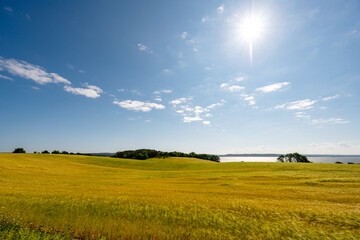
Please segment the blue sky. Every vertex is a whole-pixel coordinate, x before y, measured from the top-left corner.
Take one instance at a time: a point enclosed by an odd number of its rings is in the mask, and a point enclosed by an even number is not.
[[[28,1],[3,0],[0,5],[0,151],[11,151],[16,147],[23,147],[29,152],[55,149],[79,152],[111,152],[128,149],[149,148],[168,151],[201,152],[218,154],[227,153],[283,153],[296,151],[306,153],[360,154],[360,1],[221,1],[217,0],[181,1]],[[250,26],[250,37],[248,20],[252,16],[256,23]],[[250,41],[252,46],[252,57],[250,57]]]

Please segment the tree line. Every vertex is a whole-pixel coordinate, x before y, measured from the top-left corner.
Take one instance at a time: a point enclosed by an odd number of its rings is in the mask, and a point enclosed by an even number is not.
[[[116,152],[114,156],[112,157],[119,158],[136,159],[143,160],[151,158],[157,158],[178,157],[190,157],[219,162],[220,160],[219,156],[215,155],[203,154],[196,154],[195,152],[187,153],[179,152],[175,151],[171,152],[166,152],[149,149],[140,149],[136,150],[132,150],[120,151]]]
[[[81,153],[78,152],[76,153],[64,151],[54,150],[51,153],[52,154],[61,154],[78,155],[87,155],[91,156],[91,154]],[[23,148],[17,148],[11,153],[26,153],[25,149]],[[32,153],[46,154],[50,154],[50,152],[47,150],[46,150],[39,152],[35,151]]]

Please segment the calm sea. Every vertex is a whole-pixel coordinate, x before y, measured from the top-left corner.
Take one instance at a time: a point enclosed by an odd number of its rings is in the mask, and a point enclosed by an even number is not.
[[[334,163],[338,161],[338,162],[347,163],[351,162],[354,163],[360,163],[360,157],[308,157],[308,158],[311,162],[318,163]],[[276,162],[277,157],[221,157],[219,162]]]

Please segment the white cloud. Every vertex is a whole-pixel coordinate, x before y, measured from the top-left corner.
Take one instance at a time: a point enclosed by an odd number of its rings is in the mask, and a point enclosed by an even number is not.
[[[228,90],[231,92],[237,92],[245,89],[245,87],[237,85],[233,85],[229,87],[228,86]]]
[[[193,97],[188,97],[190,98],[180,98],[170,101],[170,105],[171,104],[175,106],[186,102],[193,99],[191,98]]]
[[[193,48],[194,53],[195,52],[198,52],[198,49],[197,48]]]
[[[217,13],[221,15],[223,14],[224,10],[224,4],[223,4],[217,8]]]
[[[138,101],[134,100],[126,100],[122,101],[114,100],[113,103],[119,106],[128,110],[136,111],[149,112],[153,109],[165,109],[165,106],[160,104],[155,103]]]
[[[169,69],[163,69],[162,72],[168,74],[172,74],[173,72],[173,70]]]
[[[12,81],[14,80],[10,77],[0,74],[0,78]],[[0,70],[1,70],[1,69],[0,68]]]
[[[144,121],[144,122],[148,123],[152,121],[148,119]]]
[[[328,119],[313,119],[311,120],[311,124],[328,124],[326,123],[333,124],[346,124],[351,122],[346,120],[345,120],[341,118],[332,118]]]
[[[83,84],[88,88],[95,91],[95,92],[99,93],[103,93],[102,89],[101,89],[98,87],[94,85],[88,85],[88,83]]]
[[[245,89],[245,87],[237,85],[231,85],[228,83],[222,83],[220,86],[220,87],[225,89],[231,92],[237,92],[241,91]]]
[[[212,123],[209,121],[203,121],[202,123],[205,125],[210,125]]]
[[[210,20],[210,19],[207,15],[205,18],[204,16],[201,20],[202,22],[206,22]]]
[[[197,115],[193,117],[185,116],[184,116],[183,120],[185,123],[189,123],[195,121],[202,121],[203,119],[198,115]]]
[[[161,97],[157,97],[153,100],[158,101],[162,101],[162,98]]]
[[[40,90],[40,88],[39,87],[33,86],[32,89],[36,90]]]
[[[5,6],[4,9],[5,10],[9,12],[13,12],[13,9],[11,7]]]
[[[173,92],[173,91],[169,89],[166,89],[162,90],[157,90],[152,93],[158,95],[163,94],[161,93],[169,94]],[[161,96],[157,96],[159,97]]]
[[[142,51],[146,52],[153,53],[153,51],[149,49],[149,47],[141,43],[138,43],[137,45],[139,50]]]
[[[240,82],[246,79],[244,78],[246,77],[241,76],[243,77],[235,77],[234,80],[236,82]]]
[[[188,34],[187,32],[183,32],[181,35],[181,37],[182,39],[186,39]]]
[[[321,100],[325,101],[328,101],[339,97],[340,95],[337,94],[337,95],[326,97]]]
[[[140,51],[145,51],[149,48],[147,46],[141,43],[137,43],[139,44],[137,45]]]
[[[303,100],[296,101],[288,103],[286,103],[281,105],[277,105],[275,108],[275,109],[279,109],[296,110],[304,110],[313,108],[313,105],[318,101],[316,100],[305,99]]]
[[[71,82],[66,79],[55,73],[49,73],[43,68],[39,66],[28,63],[24,61],[13,59],[6,59],[2,57],[0,57],[0,68],[6,71],[15,76],[19,76],[23,78],[32,80],[39,84],[56,83],[57,83],[71,84]]]
[[[72,93],[76,95],[82,95],[89,98],[96,98],[100,97],[100,95],[103,91],[99,87],[92,85],[88,85],[86,82],[85,85],[86,88],[74,88],[70,86],[64,86],[65,91]]]
[[[183,122],[188,123],[196,121],[203,121],[203,124],[208,125],[210,125],[210,121],[205,120],[204,118],[208,118],[213,116],[210,112],[210,111],[219,106],[223,106],[225,100],[221,100],[220,102],[212,104],[206,107],[197,106],[193,107],[191,107],[187,101],[192,100],[192,97],[189,98],[181,98],[174,100],[170,102],[173,106],[174,107],[176,112],[180,114],[183,118]]]
[[[256,104],[256,102],[254,96],[243,93],[243,94],[240,95],[244,100],[245,101],[251,106]]]
[[[290,82],[283,82],[281,83],[277,83],[269,85],[262,87],[256,89],[256,91],[261,91],[265,93],[277,91],[281,89],[283,87],[290,84]]]
[[[223,105],[226,101],[222,99],[220,102],[212,104],[206,107],[206,109],[210,109],[214,108],[218,106],[223,106]]]

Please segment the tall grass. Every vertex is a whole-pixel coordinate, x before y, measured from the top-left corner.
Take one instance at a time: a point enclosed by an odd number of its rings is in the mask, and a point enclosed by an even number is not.
[[[49,155],[33,154],[0,154],[0,213],[4,219],[15,219],[16,228],[10,231],[0,230],[0,238],[4,236],[20,236],[34,232],[34,239],[69,239],[73,238],[90,239],[289,239],[360,239],[360,165],[281,163],[218,163],[194,159],[178,158],[139,160],[118,159],[84,156]]]

